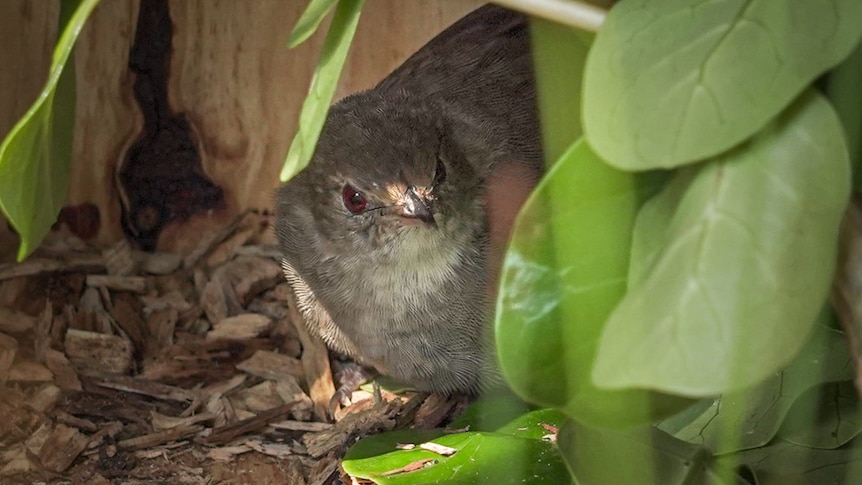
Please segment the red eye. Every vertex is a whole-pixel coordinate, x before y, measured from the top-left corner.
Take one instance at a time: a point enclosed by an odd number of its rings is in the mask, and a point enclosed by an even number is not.
[[[351,212],[355,214],[362,212],[366,207],[367,201],[364,195],[349,185],[345,185],[343,189],[342,196],[345,207]]]

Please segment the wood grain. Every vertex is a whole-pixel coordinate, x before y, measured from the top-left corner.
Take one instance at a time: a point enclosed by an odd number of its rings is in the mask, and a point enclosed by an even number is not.
[[[296,128],[299,113],[324,37],[326,24],[306,43],[293,50],[286,48],[285,40],[304,7],[304,2],[248,1],[174,0],[170,6],[175,25],[170,96],[172,108],[187,115],[199,136],[203,167],[216,183],[225,188],[228,208],[225,214],[212,216],[222,222],[244,208],[271,208],[277,177]],[[443,28],[482,2],[424,0],[407,2],[395,0],[370,0],[366,4],[338,91],[338,97],[372,86]],[[208,222],[189,221],[185,228],[167,228],[163,240],[181,241]]]
[[[208,230],[225,223],[246,208],[271,208],[280,168],[296,128],[298,116],[323,40],[327,23],[306,43],[293,50],[286,48],[286,38],[307,3],[302,1],[256,0],[170,0],[169,5],[174,26],[173,53],[170,66],[169,99],[173,111],[185,113],[196,135],[204,169],[210,178],[225,189],[226,208],[167,226],[159,240],[159,250],[189,251]],[[128,69],[128,57],[136,26],[139,1],[101,2],[81,33],[75,53],[78,96],[72,170],[67,205],[89,202],[99,208],[102,224],[92,243],[104,247],[122,238],[119,197],[115,180],[117,168],[129,145],[138,137],[143,119],[131,93],[134,76]],[[338,89],[338,97],[372,86],[439,31],[483,2],[475,0],[368,0]],[[5,0],[0,3],[0,103],[0,135],[4,135],[33,102],[45,81],[57,28],[58,1]],[[0,257],[9,258],[16,246],[4,224],[0,224]]]

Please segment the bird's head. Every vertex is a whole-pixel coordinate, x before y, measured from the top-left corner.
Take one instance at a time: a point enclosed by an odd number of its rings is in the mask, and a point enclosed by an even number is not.
[[[333,253],[373,251],[382,256],[430,251],[440,244],[466,244],[484,225],[483,179],[489,154],[482,147],[481,140],[447,120],[436,106],[400,102],[398,98],[364,94],[345,99],[331,109],[314,156],[308,168],[284,186],[279,196],[280,217],[310,216],[312,227],[305,228],[316,233],[317,241]]]

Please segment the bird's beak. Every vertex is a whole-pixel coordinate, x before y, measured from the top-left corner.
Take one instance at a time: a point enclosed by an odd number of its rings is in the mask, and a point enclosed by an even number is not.
[[[404,196],[403,202],[400,207],[399,215],[406,224],[417,225],[423,225],[436,227],[436,222],[429,207],[428,200],[417,192],[414,187],[410,187],[407,191]]]

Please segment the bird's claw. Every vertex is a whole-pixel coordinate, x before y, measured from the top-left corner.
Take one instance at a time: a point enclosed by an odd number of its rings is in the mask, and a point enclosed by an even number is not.
[[[373,378],[375,373],[371,370],[355,363],[346,363],[341,368],[336,375],[339,384],[338,388],[329,401],[329,410],[331,416],[335,416],[335,412],[341,407],[348,407],[351,403],[350,396],[363,384]]]
[[[337,410],[341,407],[346,407],[351,404],[350,397],[353,391],[348,389],[344,386],[340,386],[332,396],[329,402],[329,415],[334,417]]]

